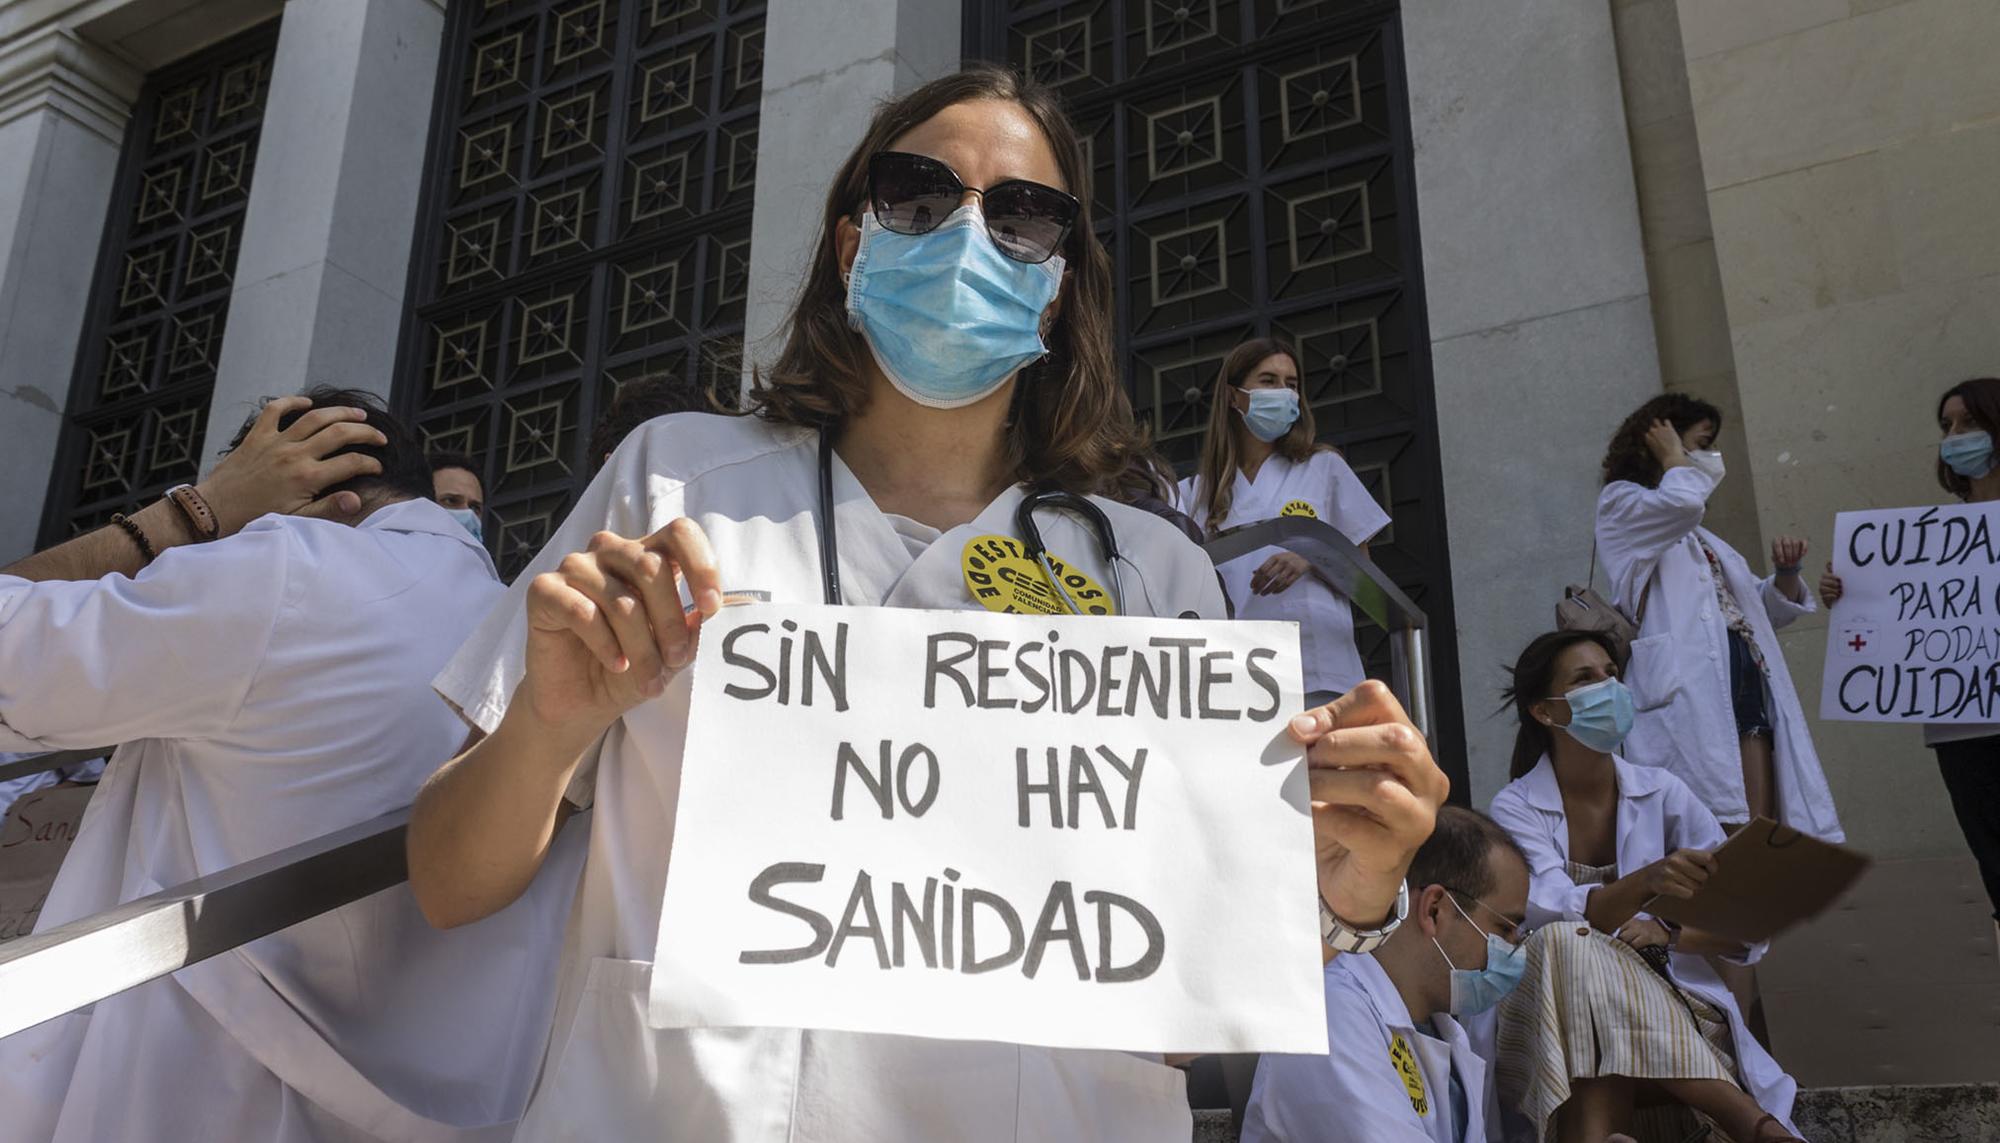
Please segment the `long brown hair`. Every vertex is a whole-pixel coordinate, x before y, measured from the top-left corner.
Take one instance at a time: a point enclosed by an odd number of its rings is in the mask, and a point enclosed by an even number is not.
[[[1959,397],[1966,406],[1972,421],[2000,442],[2000,379],[1988,377],[1963,380],[1946,391],[1938,401],[1937,418],[1942,428],[1944,405],[1954,396]],[[1940,458],[1936,463],[1937,479],[1943,488],[1963,501],[1971,495],[1971,481],[1956,473]]]
[[[1528,644],[1509,673],[1509,684],[1502,690],[1503,707],[1512,706],[1516,711],[1519,722],[1509,768],[1509,779],[1519,779],[1532,771],[1543,755],[1552,752],[1552,730],[1533,716],[1532,707],[1550,696],[1557,660],[1570,648],[1584,642],[1596,643],[1617,663],[1618,653],[1610,637],[1598,631],[1568,630],[1543,633]]]
[[[1264,359],[1281,354],[1291,360],[1301,388],[1300,414],[1289,431],[1273,443],[1277,454],[1293,462],[1303,461],[1317,451],[1330,451],[1332,447],[1318,443],[1311,407],[1303,397],[1304,372],[1298,355],[1290,344],[1275,338],[1259,336],[1237,345],[1223,361],[1210,395],[1210,412],[1196,484],[1205,529],[1212,535],[1224,528],[1233,498],[1235,475],[1241,460],[1229,396],[1231,389],[1241,384]]]
[[[1014,102],[1037,122],[1051,148],[1068,190],[1082,205],[1062,251],[1066,266],[1058,310],[1045,338],[1050,353],[1017,376],[1007,431],[1007,458],[1017,478],[1080,492],[1098,492],[1117,476],[1134,448],[1134,416],[1114,363],[1112,344],[1112,287],[1109,261],[1091,226],[1089,177],[1078,134],[1051,90],[997,66],[977,65],[928,83],[879,107],[866,133],[841,166],[827,195],[810,268],[791,315],[785,346],[769,372],[755,375],[746,410],[769,421],[835,430],[864,409],[869,398],[868,347],[845,317],[846,288],[834,239],[839,219],[859,222],[867,195],[867,168],[870,157],[947,108],[974,100]]]

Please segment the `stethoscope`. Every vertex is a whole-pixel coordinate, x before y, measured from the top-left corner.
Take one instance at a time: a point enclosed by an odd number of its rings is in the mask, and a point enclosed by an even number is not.
[[[1015,511],[1015,527],[1029,557],[1043,572],[1071,615],[1085,615],[1052,565],[1034,515],[1037,509],[1048,508],[1070,512],[1084,518],[1094,531],[1105,562],[1110,569],[1112,600],[1116,615],[1126,613],[1120,563],[1129,561],[1118,550],[1115,531],[1104,511],[1084,496],[1061,490],[1039,490],[1027,492]],[[832,465],[834,451],[830,435],[822,430],[819,437],[818,455],[820,552],[825,603],[838,606],[843,603],[839,574]]]

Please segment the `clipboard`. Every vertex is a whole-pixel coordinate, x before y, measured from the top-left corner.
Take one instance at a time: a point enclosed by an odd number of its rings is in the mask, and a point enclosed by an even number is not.
[[[1715,851],[1718,869],[1691,899],[1657,898],[1645,910],[1658,917],[1748,943],[1762,942],[1825,911],[1847,892],[1871,864],[1871,859],[1858,851],[1818,839],[1759,816],[1742,828]]]

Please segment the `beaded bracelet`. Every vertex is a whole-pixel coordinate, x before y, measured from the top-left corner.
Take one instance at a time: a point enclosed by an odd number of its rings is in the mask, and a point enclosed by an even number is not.
[[[137,523],[121,513],[115,513],[111,518],[111,522],[126,532],[138,546],[148,564],[157,558],[157,551]]]
[[[1801,572],[1802,565],[1798,564],[1785,565],[1779,564],[1774,567],[1775,572],[1781,576],[1797,575]]]

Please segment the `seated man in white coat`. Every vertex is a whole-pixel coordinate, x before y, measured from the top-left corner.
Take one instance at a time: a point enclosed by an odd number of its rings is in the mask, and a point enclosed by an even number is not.
[[[428,683],[503,590],[485,550],[430,496],[432,477],[417,440],[365,393],[322,390],[269,403],[213,475],[104,528],[0,571],[0,749],[20,751],[119,744],[42,912],[39,932],[407,806],[435,764],[464,734],[455,715],[435,700]],[[506,1139],[525,1102],[549,1019],[548,987],[578,860],[570,860],[509,909],[451,934],[429,928],[404,886],[383,892],[0,1041],[0,1140],[180,1140],[329,1141]]]
[[[1327,1055],[1263,1055],[1258,1066],[1241,1137],[1244,1143],[1481,1143],[1500,1139],[1498,1107],[1490,1070],[1491,1009],[1519,977],[1519,950],[1530,880],[1528,865],[1510,836],[1487,816],[1449,805],[1438,811],[1435,830],[1416,855],[1409,869],[1410,909],[1406,923],[1371,956],[1339,956],[1325,967],[1325,995],[1330,1051]]]

